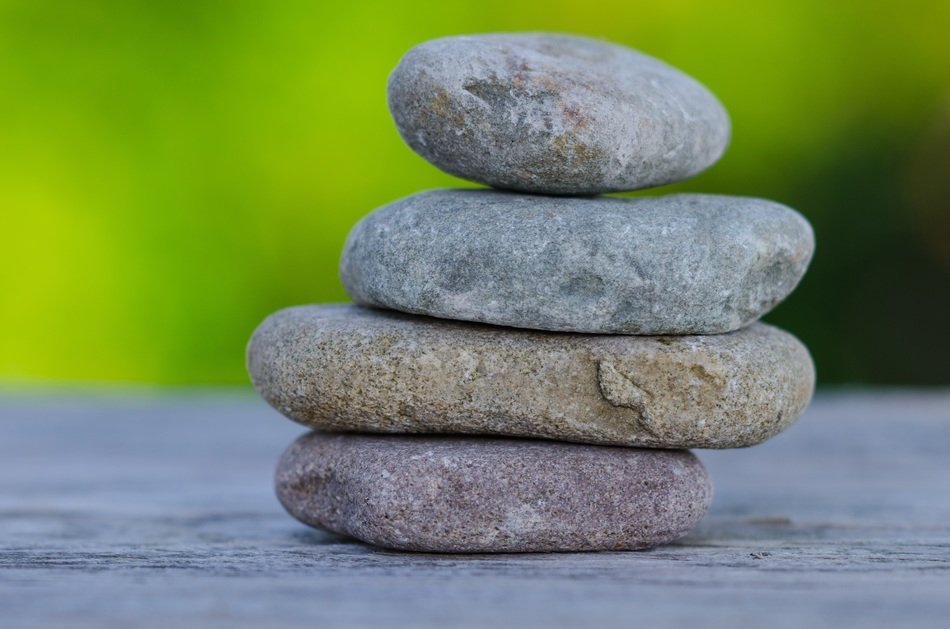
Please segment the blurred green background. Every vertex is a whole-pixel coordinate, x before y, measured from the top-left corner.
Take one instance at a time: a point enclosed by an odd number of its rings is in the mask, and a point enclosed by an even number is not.
[[[797,292],[766,318],[796,333],[812,349],[822,383],[950,384],[950,1],[897,2],[784,0],[775,2],[599,2],[491,0],[467,3],[321,2],[0,0],[0,383],[115,382],[169,384],[244,383],[243,350],[251,330],[270,311],[293,304],[346,299],[336,273],[343,237],[356,220],[381,204],[422,189],[463,184],[428,165],[401,142],[385,108],[385,80],[403,52],[422,40],[457,33],[509,30],[557,30],[607,38],[651,53],[690,73],[716,92],[731,113],[735,138],[721,163],[688,183],[662,188],[765,196],[796,207],[814,223],[819,245],[811,270]]]

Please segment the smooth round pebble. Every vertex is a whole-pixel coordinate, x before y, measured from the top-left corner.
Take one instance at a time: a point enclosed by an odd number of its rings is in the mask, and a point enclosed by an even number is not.
[[[576,36],[531,33],[457,36],[425,42],[407,52],[389,78],[388,103],[399,133],[411,148],[440,169],[457,176],[501,188],[538,193],[578,195],[637,189],[666,184],[689,178],[714,164],[726,149],[730,136],[729,116],[714,95],[696,80],[659,60],[623,46]]]
[[[277,496],[289,513],[302,522],[382,547],[401,550],[437,552],[528,552],[630,550],[646,548],[672,541],[688,532],[706,512],[712,498],[712,487],[702,464],[688,451],[647,450],[490,438],[379,436],[309,433],[299,438],[281,457],[276,476]]]
[[[248,346],[248,368],[255,386],[266,401],[289,418],[319,430],[394,433],[485,434],[541,438],[586,443],[667,448],[732,448],[757,444],[785,429],[801,414],[812,396],[815,375],[809,353],[792,335],[761,323],[733,333],[713,336],[650,337],[545,333],[442,320],[347,305],[293,307],[273,314],[258,327]]]
[[[340,275],[349,296],[357,303],[445,318],[524,328],[576,332],[656,335],[669,334],[714,334],[740,329],[768,312],[795,288],[810,262],[814,248],[813,230],[800,214],[778,203],[756,198],[700,194],[680,194],[657,197],[588,199],[520,195],[495,191],[450,189],[425,192],[391,203],[368,215],[353,228],[345,244]]]

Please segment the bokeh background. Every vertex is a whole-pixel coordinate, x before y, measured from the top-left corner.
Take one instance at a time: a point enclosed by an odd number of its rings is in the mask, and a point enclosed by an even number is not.
[[[545,30],[573,32],[619,41],[661,58],[695,76],[718,94],[732,115],[734,139],[722,162],[694,180],[648,193],[688,190],[765,196],[797,208],[813,222],[819,243],[816,258],[800,289],[766,319],[793,331],[812,348],[822,384],[950,384],[950,7],[946,0],[900,2],[800,0],[766,2],[487,0],[476,2],[172,1],[0,0],[0,382],[14,386],[80,383],[243,384],[245,339],[267,313],[287,305],[346,299],[335,270],[345,234],[358,219],[381,204],[426,188],[465,185],[422,161],[400,141],[385,106],[386,77],[406,49],[425,39],[466,32]]]

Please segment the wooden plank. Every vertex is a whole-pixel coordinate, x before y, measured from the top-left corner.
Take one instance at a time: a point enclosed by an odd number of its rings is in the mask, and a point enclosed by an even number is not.
[[[378,550],[306,528],[285,515],[273,497],[270,477],[279,452],[302,430],[248,395],[5,397],[0,403],[0,621],[3,626],[156,626],[181,623],[215,626],[459,626],[464,627],[679,626],[692,622],[707,628],[754,624],[776,627],[828,624],[859,627],[946,626],[950,606],[950,391],[856,391],[821,394],[805,417],[788,432],[759,447],[735,451],[699,452],[717,486],[713,509],[697,530],[681,543],[647,552],[625,553],[474,556],[413,555]]]

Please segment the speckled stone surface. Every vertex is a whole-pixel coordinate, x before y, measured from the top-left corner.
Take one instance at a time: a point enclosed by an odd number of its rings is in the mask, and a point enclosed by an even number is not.
[[[248,349],[248,367],[256,388],[273,407],[298,422],[321,430],[398,433],[460,433],[536,437],[587,443],[657,447],[730,448],[757,444],[789,426],[806,407],[814,387],[814,369],[806,348],[790,334],[761,323],[730,334],[709,336],[649,337],[547,333],[441,320],[349,305],[290,307],[271,316],[255,331]]]
[[[686,534],[706,512],[712,497],[712,486],[701,463],[688,451],[650,450],[491,438],[344,435],[312,432],[299,438],[282,456],[276,475],[277,496],[288,511],[303,522],[389,549],[437,552],[515,552],[632,550],[660,545]]]
[[[780,204],[762,199],[716,195],[682,194],[644,198],[574,198],[531,196],[486,190],[447,189],[420,193],[379,208],[356,225],[345,242],[340,278],[353,301],[419,314],[525,328],[598,333],[651,334],[714,334],[738,329],[761,317],[794,289],[806,270],[815,246],[811,227],[800,214]]]
[[[497,34],[449,37],[423,43],[407,52],[389,79],[388,102],[399,133],[412,149],[445,172],[498,187],[522,191],[559,194],[592,194],[657,186],[688,178],[716,163],[729,142],[730,124],[726,111],[712,93],[691,77],[658,60],[623,46],[575,36],[535,34]]]

